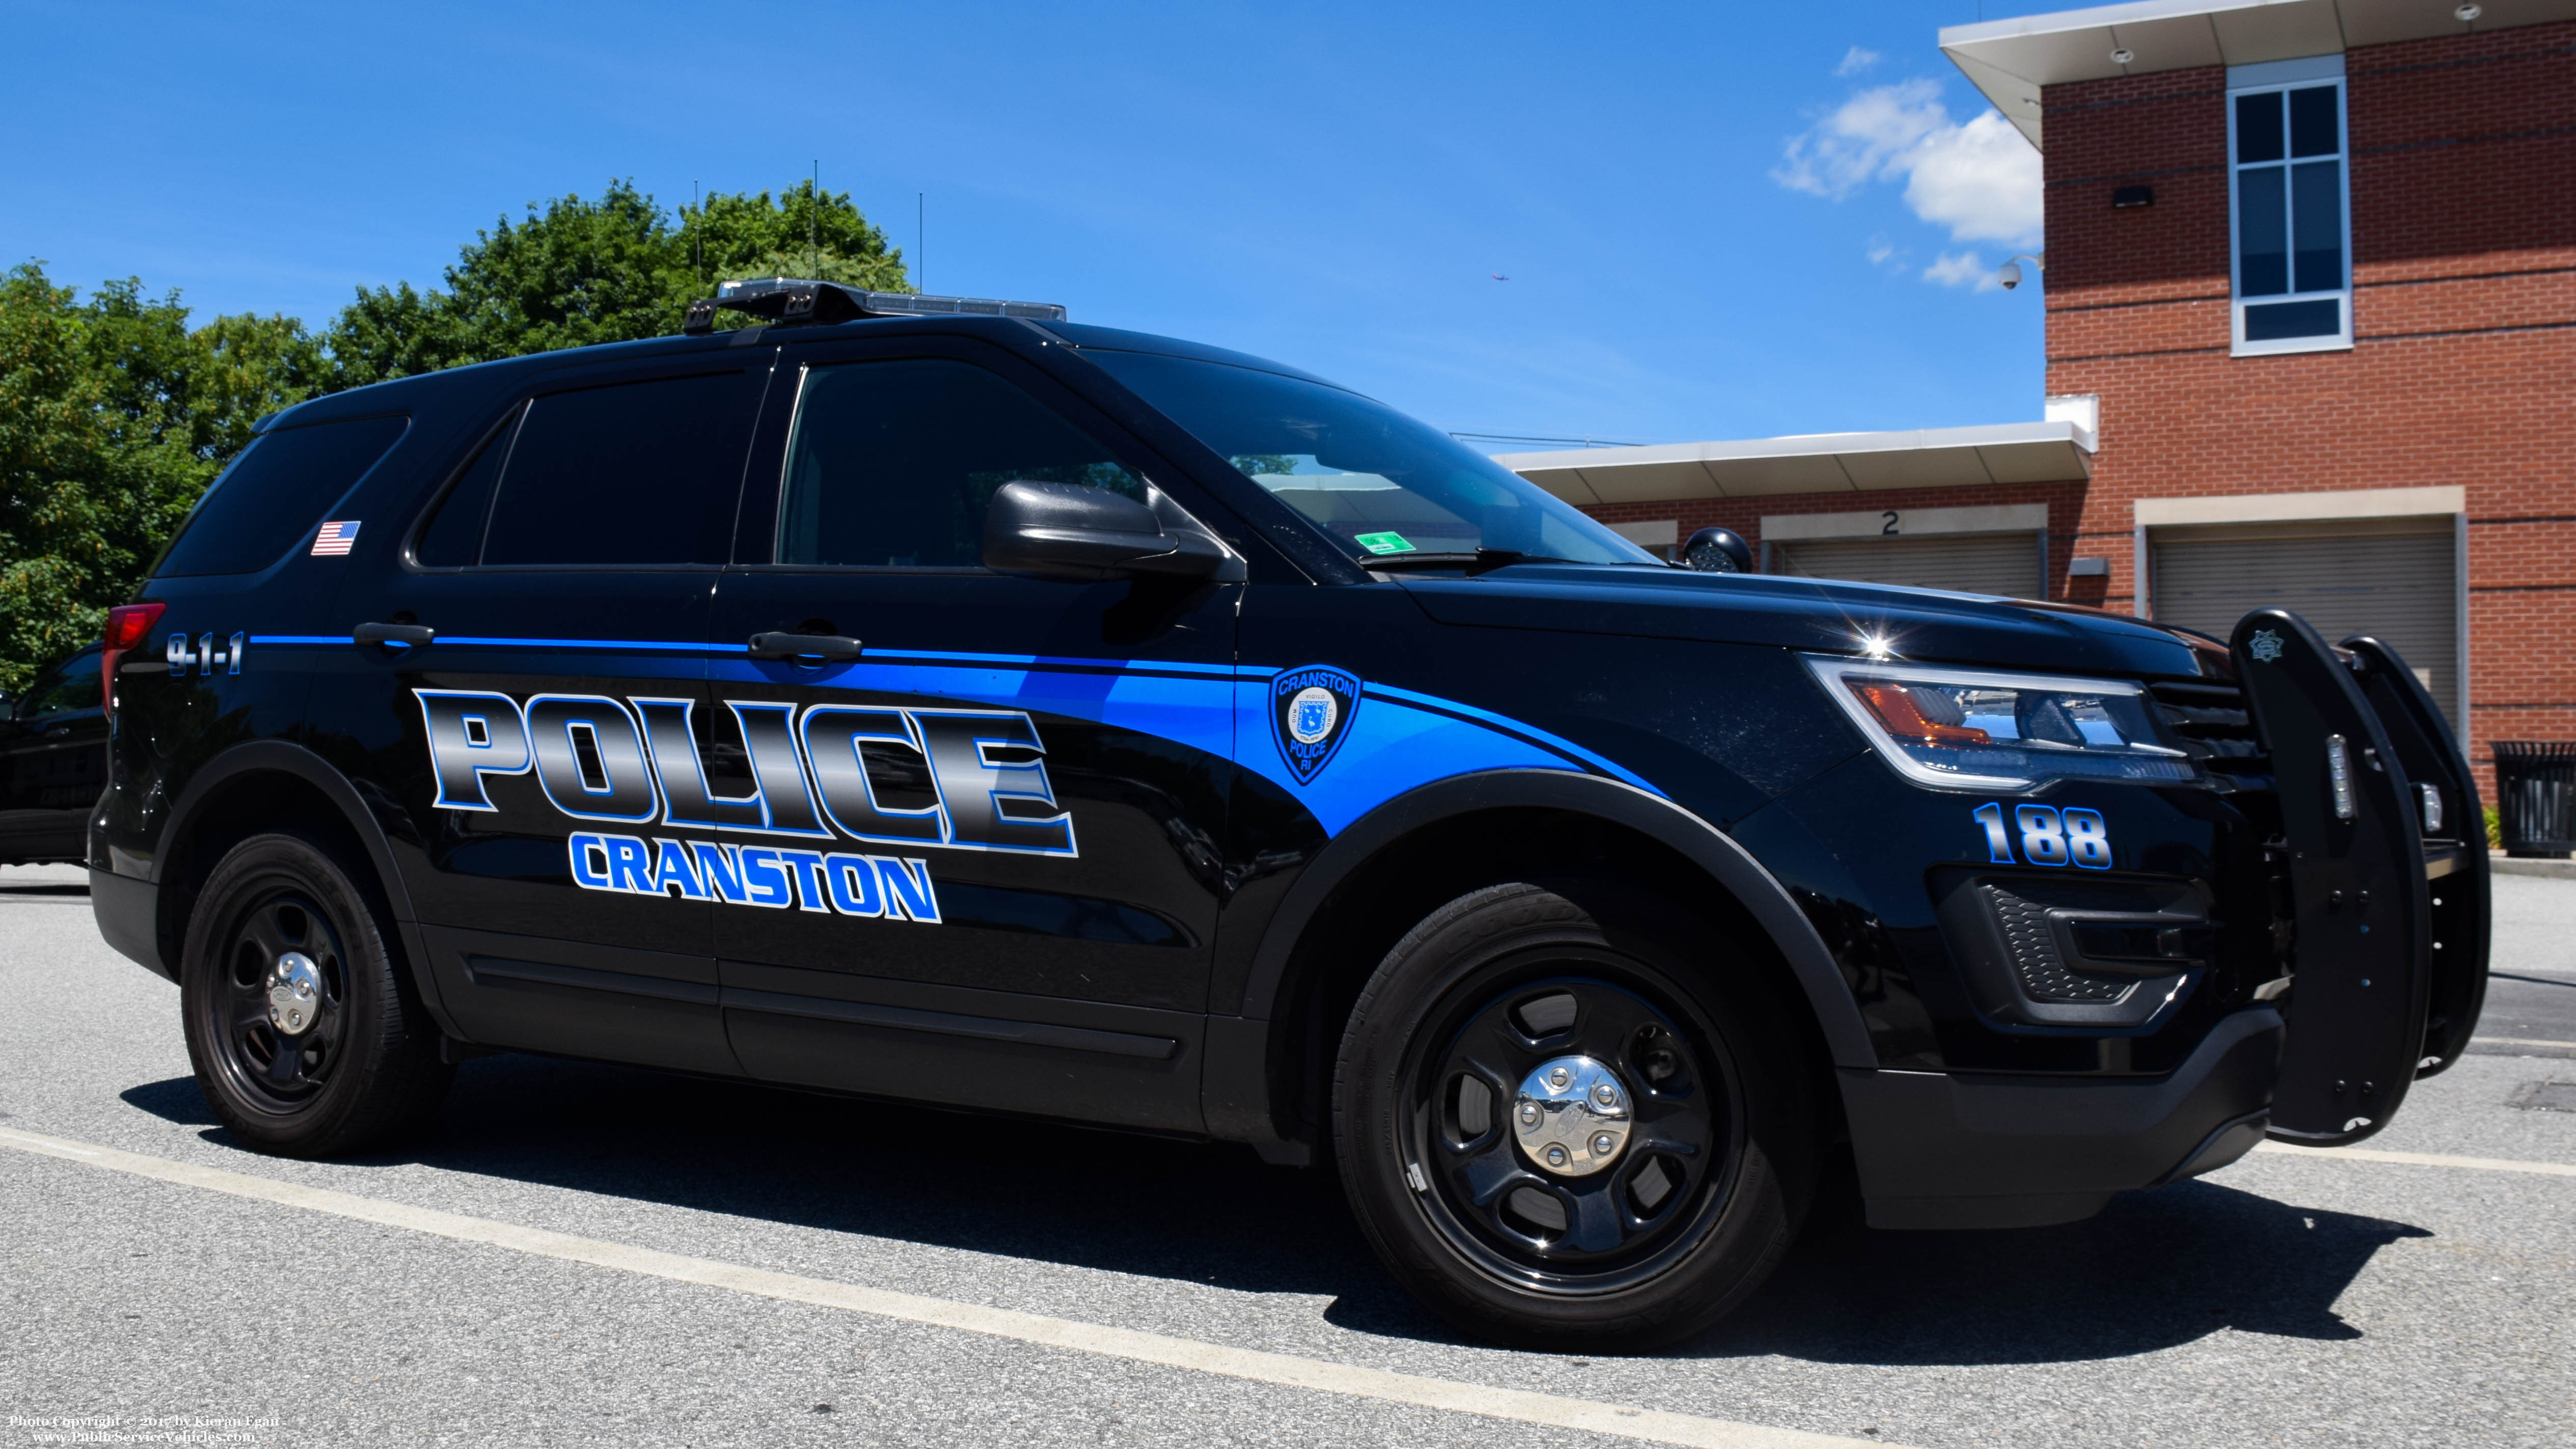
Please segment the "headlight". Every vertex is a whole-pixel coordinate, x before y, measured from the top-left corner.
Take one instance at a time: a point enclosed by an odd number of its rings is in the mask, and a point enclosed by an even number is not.
[[[1984,790],[2028,790],[2058,779],[2095,779],[2150,783],[2185,783],[2202,778],[2190,757],[2162,742],[2142,686],[2131,682],[1952,669],[1827,656],[1808,656],[1806,661],[1831,695],[1895,769],[1917,782],[1938,787]]]

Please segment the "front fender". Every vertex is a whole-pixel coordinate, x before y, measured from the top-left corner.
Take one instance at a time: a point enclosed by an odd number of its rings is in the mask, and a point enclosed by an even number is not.
[[[1633,830],[1689,860],[1745,908],[1786,962],[1804,994],[1835,1066],[1869,1068],[1876,1062],[1862,1016],[1826,945],[1777,879],[1740,845],[1702,818],[1660,796],[1611,779],[1545,769],[1505,769],[1458,776],[1414,789],[1377,807],[1342,830],[1307,864],[1262,930],[1239,999],[1212,1001],[1204,1103],[1214,1135],[1258,1142],[1283,1138],[1278,1067],[1293,1049],[1285,1013],[1296,984],[1289,973],[1296,947],[1334,892],[1380,852],[1415,832],[1449,818],[1502,808],[1539,808],[1587,815]]]

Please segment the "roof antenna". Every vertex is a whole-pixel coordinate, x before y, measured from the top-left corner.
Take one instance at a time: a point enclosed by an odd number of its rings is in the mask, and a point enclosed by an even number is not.
[[[814,161],[813,185],[809,195],[809,265],[814,276],[819,280],[819,158]]]
[[[926,292],[926,192],[917,192],[917,228],[914,272],[916,292]]]

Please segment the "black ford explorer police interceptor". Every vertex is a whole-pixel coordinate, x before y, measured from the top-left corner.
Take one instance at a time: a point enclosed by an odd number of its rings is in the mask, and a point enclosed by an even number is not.
[[[505,1048],[1254,1145],[1276,1163],[1332,1157],[1371,1242],[1415,1294],[1473,1331],[1513,1341],[1633,1347],[1698,1329],[1753,1292],[1847,1153],[1871,1224],[1902,1229],[2028,1226],[2085,1218],[2114,1194],[2211,1171],[2271,1137],[2326,1146],[2366,1137],[2465,1045],[2482,1005],[2488,907],[2479,800],[2449,725],[2395,651],[2264,609],[2219,641],[2076,607],[1668,566],[1441,433],[1296,369],[1189,343],[1066,322],[1060,308],[885,296],[776,280],[692,308],[688,335],[478,365],[316,399],[271,418],[105,633],[111,763],[87,836],[96,920],[118,950],[177,983],[197,1080],[227,1129],[262,1151],[328,1155],[420,1123],[465,1055]]]

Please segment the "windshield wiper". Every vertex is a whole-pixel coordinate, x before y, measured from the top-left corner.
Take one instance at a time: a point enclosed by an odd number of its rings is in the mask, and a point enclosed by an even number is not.
[[[1416,568],[1460,568],[1471,575],[1519,563],[1576,563],[1580,561],[1513,550],[1478,547],[1474,552],[1456,551],[1419,552],[1375,557],[1360,561],[1362,567],[1376,571],[1399,571]]]

